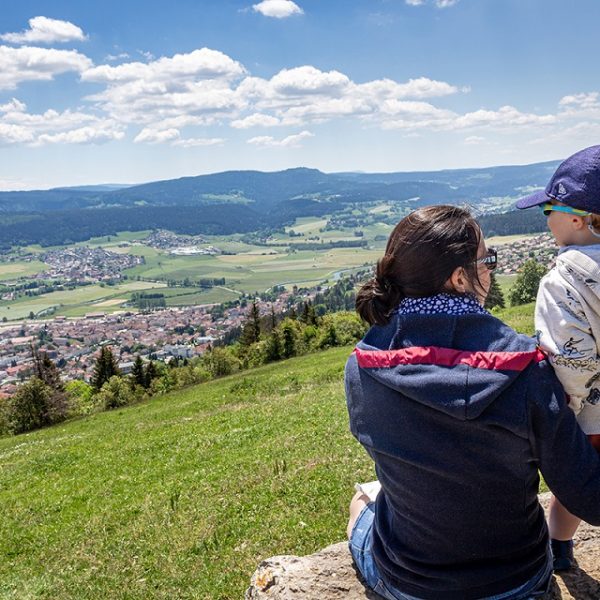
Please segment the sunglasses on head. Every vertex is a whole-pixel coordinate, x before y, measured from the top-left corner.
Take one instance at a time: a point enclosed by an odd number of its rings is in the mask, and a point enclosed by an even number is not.
[[[540,206],[545,216],[549,216],[552,211],[560,212],[577,215],[578,216],[588,216],[592,213],[578,209],[572,208],[568,206],[559,205],[555,205],[548,202],[541,205]]]
[[[476,260],[478,261],[475,262],[484,264],[488,270],[493,271],[497,266],[497,253],[496,249],[492,248],[488,248],[484,257]]]

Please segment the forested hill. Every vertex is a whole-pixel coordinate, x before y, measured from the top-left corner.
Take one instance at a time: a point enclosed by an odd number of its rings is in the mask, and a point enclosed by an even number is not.
[[[529,165],[423,172],[369,174],[365,173],[339,173],[327,174],[314,169],[298,168],[269,173],[254,171],[234,171],[154,182],[117,189],[112,186],[87,186],[80,188],[60,188],[49,190],[10,192],[0,192],[0,212],[21,212],[148,205],[157,206],[188,206],[214,204],[245,204],[262,213],[278,210],[292,200],[355,202],[374,200],[404,200],[418,198],[421,203],[464,202],[476,205],[490,197],[516,197],[529,190],[544,186],[558,163],[554,162]]]
[[[236,171],[176,179],[131,186],[103,185],[16,192],[0,192],[0,251],[26,244],[57,245],[80,241],[125,230],[135,231],[164,228],[180,233],[199,234],[230,234],[277,228],[299,217],[331,215],[352,211],[363,204],[387,202],[395,204],[399,215],[406,209],[429,204],[447,203],[473,206],[479,214],[502,213],[512,210],[516,198],[545,185],[557,165],[556,161],[534,165],[424,172],[375,174],[359,173],[326,174],[314,169],[298,168],[278,172]],[[546,227],[539,214],[527,213],[485,217],[484,230],[499,234],[539,231]]]

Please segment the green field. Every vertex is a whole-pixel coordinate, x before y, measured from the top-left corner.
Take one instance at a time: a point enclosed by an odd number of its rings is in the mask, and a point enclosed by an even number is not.
[[[148,282],[129,281],[112,286],[89,285],[70,290],[52,292],[48,294],[31,297],[24,296],[12,301],[0,301],[0,320],[5,316],[10,320],[25,318],[32,312],[36,315],[54,306],[56,315],[75,316],[81,316],[89,312],[111,312],[121,309],[121,305],[130,299],[132,292],[147,289],[163,288],[167,284]]]
[[[333,279],[336,273],[374,263],[381,255],[386,243],[385,239],[374,240],[377,235],[386,238],[392,227],[382,222],[363,227],[364,239],[369,242],[369,248],[340,248],[312,251],[303,250],[291,252],[284,246],[260,246],[243,242],[241,235],[223,236],[205,236],[207,243],[234,254],[178,256],[138,243],[131,244],[132,240],[143,239],[149,232],[122,232],[117,235],[91,239],[85,245],[101,246],[113,251],[143,256],[146,262],[126,271],[130,280],[142,279],[137,289],[148,289],[166,284],[169,280],[189,281],[189,287],[166,292],[168,306],[218,303],[234,299],[242,293],[264,292],[277,285],[311,287]],[[131,297],[132,288],[125,284],[107,288],[96,286],[81,287],[71,292],[58,292],[36,297],[23,297],[11,302],[0,300],[0,320],[4,317],[10,320],[25,318],[32,312],[36,315],[53,308],[56,315],[77,316],[96,311],[113,312],[120,309]],[[278,243],[306,243],[308,237],[317,236],[324,241],[357,240],[352,229],[319,232],[328,221],[325,217],[300,218],[289,228],[305,236],[291,239],[288,235],[279,235]],[[45,265],[38,261],[0,263],[0,280],[8,281],[45,270]],[[225,278],[226,285],[206,291],[200,290],[196,285],[200,279]],[[524,236],[507,236],[489,239],[495,244],[509,243]],[[513,280],[500,276],[499,281],[506,298]],[[389,204],[380,204],[371,208],[370,212],[375,215],[389,212]],[[41,252],[41,247],[29,247],[32,252]],[[125,241],[130,245],[120,248]]]
[[[142,405],[105,413],[25,435],[0,439],[0,504],[4,509],[0,525],[0,596],[1,600],[30,598],[65,599],[239,599],[260,559],[276,554],[305,554],[343,538],[353,483],[374,477],[369,458],[349,434],[343,391],[343,365],[351,348],[341,348],[272,365],[155,399]]]
[[[0,262],[0,281],[13,281],[21,277],[33,275],[42,272],[49,267],[41,261],[33,260],[30,261]]]

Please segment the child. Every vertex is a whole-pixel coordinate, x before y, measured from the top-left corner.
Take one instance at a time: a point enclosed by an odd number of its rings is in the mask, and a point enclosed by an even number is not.
[[[593,445],[600,451],[600,146],[592,146],[573,155],[561,163],[545,189],[518,201],[516,206],[522,209],[539,206],[548,218],[548,225],[559,247],[556,265],[541,281],[535,309],[535,325],[540,346],[546,351],[581,426]],[[572,538],[580,522],[579,518],[569,513],[554,496],[550,508],[549,526],[555,571],[570,569],[574,563]]]

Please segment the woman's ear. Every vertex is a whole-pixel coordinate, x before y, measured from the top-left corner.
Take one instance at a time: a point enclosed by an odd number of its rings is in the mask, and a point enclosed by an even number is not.
[[[470,290],[470,284],[465,271],[463,267],[457,267],[448,279],[445,286],[449,291],[453,291],[458,293],[463,294]]]

